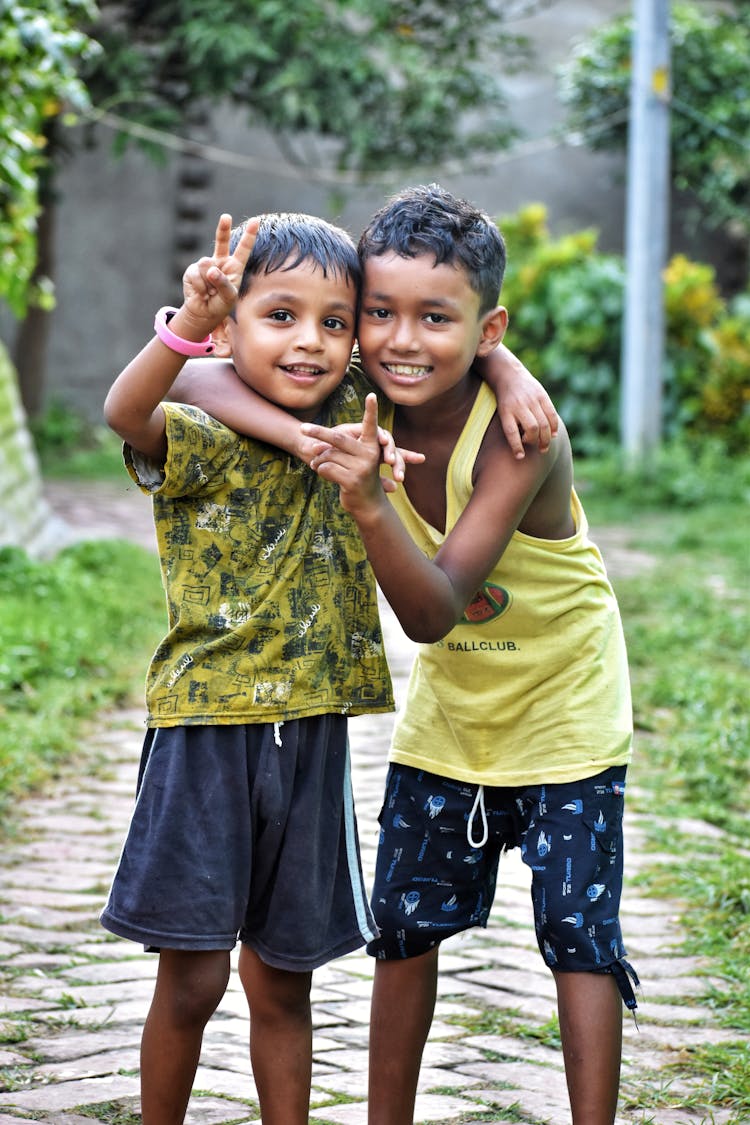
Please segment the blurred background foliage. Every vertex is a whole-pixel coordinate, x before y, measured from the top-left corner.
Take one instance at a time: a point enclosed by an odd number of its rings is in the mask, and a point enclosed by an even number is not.
[[[545,207],[533,205],[498,221],[508,248],[508,266],[501,299],[511,313],[506,343],[546,385],[567,425],[579,456],[599,455],[618,442],[620,361],[626,265],[622,256],[598,252],[596,232],[588,229],[553,239],[547,227]],[[665,438],[679,437],[695,442],[704,437],[720,442],[729,453],[746,453],[750,447],[750,292],[727,299],[720,295],[712,267],[678,255],[669,262],[664,272],[666,324],[666,361],[663,414]]]

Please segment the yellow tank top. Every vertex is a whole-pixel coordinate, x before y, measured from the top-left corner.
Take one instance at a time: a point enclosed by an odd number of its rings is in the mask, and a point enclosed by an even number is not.
[[[464,781],[500,786],[574,781],[631,759],[632,711],[626,652],[619,610],[599,551],[589,538],[586,516],[574,490],[570,498],[576,533],[565,540],[543,540],[516,531],[497,565],[467,609],[464,619],[439,643],[419,645],[409,682],[406,704],[396,721],[390,759]],[[432,558],[469,500],[472,490],[472,471],[484,435],[496,409],[494,394],[483,384],[448,466],[446,533],[439,532],[418,515],[402,487],[389,496],[414,541]]]

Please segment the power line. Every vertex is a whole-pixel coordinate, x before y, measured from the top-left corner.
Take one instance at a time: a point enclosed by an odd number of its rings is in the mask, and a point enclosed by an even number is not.
[[[310,181],[337,186],[392,185],[404,176],[406,169],[395,169],[389,172],[366,173],[275,161],[245,153],[239,153],[152,127],[104,110],[94,109],[80,116],[83,121],[104,126],[116,132],[178,153],[193,155],[210,163],[273,174],[281,178]],[[569,131],[560,130],[542,137],[519,143],[499,153],[469,161],[445,161],[438,166],[441,175],[475,174],[492,171],[512,161],[567,147],[574,148],[587,144],[601,133],[628,120],[630,110],[625,107],[606,116],[585,130]],[[750,142],[721,123],[714,121],[682,100],[672,96],[670,102],[672,110],[698,123],[709,132],[730,141],[743,151],[750,151]],[[413,179],[425,175],[435,175],[437,165],[419,168],[409,167],[409,176]]]
[[[179,153],[196,156],[210,163],[273,174],[283,178],[318,182],[341,186],[364,186],[368,184],[390,184],[404,176],[406,169],[396,169],[390,172],[366,173],[290,164],[229,150],[180,136],[133,121],[108,111],[94,109],[80,118],[84,121],[105,126],[114,131]],[[439,165],[440,175],[455,175],[491,171],[509,162],[564,147],[577,147],[586,142],[586,138],[627,119],[627,109],[622,109],[606,117],[585,135],[578,132],[566,134],[559,132],[517,144],[513,147],[491,156],[470,161],[446,161]],[[417,168],[409,166],[410,179],[435,173],[436,166]]]

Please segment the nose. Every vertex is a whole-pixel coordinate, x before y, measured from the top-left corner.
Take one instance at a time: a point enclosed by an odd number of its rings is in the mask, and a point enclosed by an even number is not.
[[[389,344],[395,350],[403,352],[419,351],[420,345],[414,323],[410,317],[398,317],[393,320]]]
[[[296,341],[296,346],[306,351],[319,351],[323,349],[323,326],[319,323],[317,319],[309,318],[303,318],[298,321],[298,325]]]

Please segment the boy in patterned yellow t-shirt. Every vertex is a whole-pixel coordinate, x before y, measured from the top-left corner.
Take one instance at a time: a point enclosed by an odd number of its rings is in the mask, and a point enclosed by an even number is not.
[[[227,987],[230,951],[241,940],[239,970],[251,1013],[251,1058],[264,1119],[307,1122],[311,1067],[311,970],[375,937],[361,872],[348,760],[347,715],[392,710],[392,694],[378,617],[375,585],[354,525],[340,515],[336,489],[299,462],[269,445],[239,436],[195,407],[162,403],[188,356],[213,351],[269,398],[303,418],[358,419],[361,403],[351,380],[344,380],[352,349],[359,277],[357,254],[347,233],[309,215],[266,216],[232,232],[229,215],[219,221],[214,254],[186,270],[182,308],[157,314],[155,337],[118,376],[105,402],[105,419],[124,438],[128,472],[152,498],[170,626],[152,661],[147,680],[148,725],[133,819],[101,921],[108,930],[160,952],[157,982],[142,1041],[141,1090],[144,1125],[184,1119],[206,1024]]]

